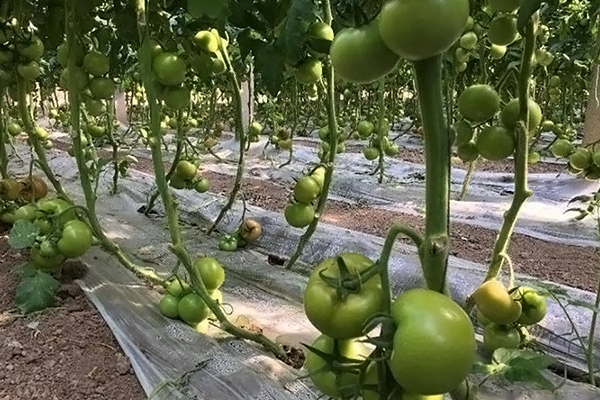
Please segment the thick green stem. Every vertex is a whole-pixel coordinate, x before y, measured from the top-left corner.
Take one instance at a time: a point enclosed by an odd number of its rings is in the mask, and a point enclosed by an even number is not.
[[[385,117],[385,77],[380,79],[378,90],[378,96],[379,114],[377,130],[378,134],[378,140],[380,152],[379,151],[378,166],[379,175],[378,178],[378,183],[382,184],[385,170],[385,166],[384,162],[385,158],[385,154],[382,143],[384,138],[387,133],[387,129],[382,129],[382,125],[384,121]]]
[[[445,122],[442,89],[441,54],[431,58],[415,62],[414,66],[424,132],[426,174],[425,213],[425,240],[419,250],[425,279],[429,289],[445,293],[447,289],[446,274],[450,242],[449,237],[449,199],[450,177],[450,148],[449,133]]]
[[[184,145],[185,139],[184,132],[182,127],[183,125],[181,120],[182,118],[182,113],[183,112],[179,111],[177,128],[176,135],[176,149],[173,161],[169,170],[165,178],[168,183],[174,174],[176,170],[177,165],[181,157],[182,152]],[[154,207],[156,201],[160,195],[158,190],[155,190],[152,194],[149,200],[144,214],[148,216]]]
[[[241,189],[245,165],[245,147],[247,140],[247,134],[244,130],[243,123],[243,116],[242,109],[243,105],[240,86],[237,77],[230,59],[229,54],[226,48],[220,49],[227,67],[229,77],[233,92],[235,111],[235,125],[236,123],[235,136],[239,142],[239,152],[237,170],[233,187],[227,203],[222,209],[212,225],[208,230],[208,235],[216,229],[218,225],[232,207]]]
[[[299,110],[300,108],[298,102],[298,85],[297,81],[294,81],[292,95],[292,113],[293,119],[292,126],[290,130],[290,140],[294,141],[293,140],[296,129],[297,130],[299,123]],[[282,168],[288,165],[292,162],[293,156],[293,150],[294,146],[291,146],[289,150],[288,160],[281,164],[278,168]]]
[[[185,247],[179,227],[178,212],[170,192],[165,175],[162,152],[160,145],[161,134],[160,125],[160,112],[155,91],[151,65],[152,61],[149,38],[147,33],[146,10],[145,0],[137,0],[137,16],[139,33],[141,45],[138,51],[138,57],[140,61],[142,75],[150,109],[150,145],[152,152],[152,157],[156,178],[156,183],[167,214],[169,232],[171,239],[171,250],[186,269],[191,278],[194,289],[207,305],[221,323],[221,327],[227,332],[240,338],[251,340],[262,345],[267,349],[282,359],[287,359],[286,355],[282,348],[262,335],[253,333],[240,328],[229,322],[221,307],[210,296],[203,282],[195,272],[192,261]],[[231,66],[227,56],[226,61]]]
[[[118,153],[119,147],[117,141],[115,140],[114,129],[113,125],[115,105],[114,98],[113,98],[108,101],[107,126],[107,130],[110,143],[112,147],[113,173],[113,185],[111,193],[114,195],[118,193],[119,166],[119,160]]]
[[[532,194],[528,186],[528,153],[529,149],[528,126],[528,107],[530,84],[531,64],[536,44],[536,38],[534,30],[534,24],[531,19],[527,24],[521,69],[519,75],[519,95],[520,113],[516,131],[517,144],[514,157],[515,173],[515,185],[514,194],[511,205],[504,215],[504,221],[494,246],[492,262],[485,280],[495,279],[500,272],[505,258],[502,254],[508,254],[508,248],[521,207]]]
[[[5,179],[9,177],[8,174],[8,159],[6,147],[6,143],[8,140],[8,135],[6,122],[4,116],[4,101],[5,91],[3,88],[0,92],[0,177]]]
[[[35,126],[28,108],[27,103],[26,83],[24,79],[17,74],[18,100],[18,107],[19,113],[30,142],[38,159],[39,163],[38,164],[53,187],[59,196],[65,200],[72,203],[69,197],[64,190],[61,184],[55,176],[50,167],[47,160],[46,153],[44,148],[38,139],[35,132]]]
[[[134,273],[138,276],[154,284],[162,284],[163,280],[159,277],[151,270],[139,268],[132,263],[121,249],[104,234],[96,213],[96,195],[90,179],[90,172],[87,166],[83,152],[81,140],[80,125],[80,100],[76,90],[77,84],[76,79],[76,75],[70,73],[68,85],[68,95],[71,118],[71,137],[82,189],[85,197],[88,219],[95,236],[99,239],[105,249],[115,256],[126,268]],[[66,0],[67,32],[67,45],[69,49],[74,48],[76,39],[77,26],[76,21],[78,20],[76,8],[76,0]],[[68,62],[68,69],[73,70],[77,68],[76,51],[69,51],[70,56]]]

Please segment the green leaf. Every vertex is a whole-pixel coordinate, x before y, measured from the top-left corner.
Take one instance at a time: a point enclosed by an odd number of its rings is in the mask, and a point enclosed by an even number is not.
[[[517,28],[520,34],[524,37],[526,36],[525,29],[528,22],[535,12],[539,10],[543,1],[544,0],[524,0],[521,5],[519,9],[517,21]]]
[[[261,76],[264,83],[268,91],[275,96],[279,91],[284,81],[285,61],[285,57],[272,45],[267,44],[263,42],[254,42],[258,45],[253,50],[255,58],[255,66],[257,71]]]
[[[554,359],[547,355],[528,350],[506,349],[496,349],[493,355],[494,362],[498,364],[497,372],[510,382],[526,382],[534,384],[541,388],[549,390],[554,390],[554,385],[541,373],[554,363]]]
[[[30,277],[36,275],[38,271],[33,263],[29,262],[26,262],[22,264],[13,268],[12,272],[20,278],[22,279],[28,277]]]
[[[484,374],[486,375],[493,374],[497,369],[495,365],[483,363],[481,362],[476,362],[473,366],[471,372],[475,374]]]
[[[205,16],[215,19],[225,19],[229,12],[229,0],[187,0],[187,8],[188,12],[191,16],[195,18],[199,18]]]
[[[54,303],[55,296],[60,287],[60,282],[47,273],[38,270],[35,275],[25,277],[16,288],[15,303],[23,314],[27,314],[33,312],[42,310],[50,306]]]
[[[10,231],[8,241],[9,245],[14,249],[21,249],[28,248],[32,247],[35,243],[36,239],[40,232],[39,229],[33,222],[25,220],[17,220]]]
[[[305,49],[306,33],[311,23],[315,21],[315,4],[310,0],[294,0],[288,12],[285,30],[285,35],[286,43],[285,48],[286,58],[289,63],[296,66],[303,58]]]

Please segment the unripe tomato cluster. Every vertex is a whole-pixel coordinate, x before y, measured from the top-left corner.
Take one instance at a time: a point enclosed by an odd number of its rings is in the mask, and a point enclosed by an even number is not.
[[[208,179],[202,177],[198,177],[198,168],[201,161],[197,158],[195,159],[185,159],[179,160],[175,168],[175,170],[169,181],[170,186],[176,189],[193,189],[200,193],[204,193],[209,190],[210,185]]]
[[[485,327],[483,336],[485,348],[490,354],[499,348],[517,349],[529,343],[530,338],[526,328],[542,321],[546,314],[547,309],[546,298],[531,288],[525,287],[519,287],[510,292],[499,280],[490,280],[482,284],[473,294],[472,297],[477,308],[477,320]]]
[[[457,72],[464,72],[467,68],[469,59],[476,53],[479,41],[479,37],[477,33],[474,29],[475,25],[473,18],[469,16],[467,22],[464,32],[457,42],[450,48],[446,54],[446,59],[453,63],[454,67]]]
[[[13,225],[19,221],[26,221],[35,226],[36,230],[36,241],[30,249],[29,262],[36,268],[48,272],[57,271],[67,259],[81,257],[90,249],[94,240],[93,234],[87,223],[80,219],[70,204],[59,198],[51,199],[47,198],[48,188],[44,180],[36,176],[19,179],[5,179],[0,182],[0,221]]]
[[[357,127],[357,133],[361,139],[369,139],[369,145],[364,149],[363,154],[368,161],[376,160],[384,154],[391,157],[397,155],[399,151],[399,146],[389,140],[390,124],[388,118],[383,118],[377,125],[377,127],[371,122],[367,120],[360,121]]]
[[[274,145],[276,149],[285,150],[289,150],[292,148],[293,142],[290,134],[288,130],[283,127],[278,128],[276,133],[271,135],[269,139],[270,143]]]
[[[375,264],[372,260],[359,253],[344,253],[336,257],[329,258],[317,265],[309,278],[304,295],[304,307],[307,318],[322,334],[309,346],[325,354],[308,351],[305,366],[314,385],[326,395],[335,398],[351,399],[361,395],[363,399],[373,400],[388,396],[378,392],[377,364],[373,357],[373,349],[360,342],[368,322],[373,316],[383,311],[385,298],[381,278],[378,273],[365,277]],[[476,343],[474,329],[468,316],[461,307],[445,295],[425,289],[412,289],[402,293],[392,302],[391,317],[396,327],[392,347],[384,350],[389,357],[384,364],[394,378],[394,382],[385,382],[392,389],[401,387],[404,391],[401,399],[442,400],[443,394],[457,387],[468,375],[475,360]]]
[[[319,166],[310,173],[297,180],[293,190],[293,202],[287,205],[284,211],[285,218],[289,225],[296,228],[304,228],[310,224],[315,217],[315,210],[313,204],[319,197],[323,188],[325,177],[325,167]]]
[[[254,121],[249,125],[248,138],[249,142],[251,142],[255,143],[260,141],[260,136],[263,130],[263,128],[261,124],[256,121]]]
[[[458,121],[453,125],[454,139],[457,146],[457,155],[464,162],[470,162],[475,160],[480,156],[487,160],[496,161],[505,159],[513,154],[516,146],[516,124],[519,118],[520,108],[518,99],[510,99],[499,113],[501,105],[500,98],[495,89],[486,84],[474,84],[463,91],[458,98],[458,110],[463,119]],[[528,102],[529,114],[527,125],[528,136],[533,137],[540,133],[539,127],[542,121],[542,111],[538,104],[531,97]],[[493,121],[498,115],[499,123]],[[472,126],[477,125],[477,133]]]
[[[205,332],[207,326],[208,319],[213,316],[212,312],[204,300],[195,292],[190,284],[187,280],[180,278],[176,278],[170,282],[166,288],[166,292],[162,297],[158,305],[159,311],[165,316],[172,319],[179,319],[201,332]],[[211,299],[219,305],[223,304],[223,297],[220,288],[225,280],[225,271],[222,265],[216,259],[209,257],[203,257],[196,260],[193,265],[193,270],[196,277],[201,280],[206,288]]]

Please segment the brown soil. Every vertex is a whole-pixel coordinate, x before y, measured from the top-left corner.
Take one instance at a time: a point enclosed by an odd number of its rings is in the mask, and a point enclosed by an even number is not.
[[[485,160],[480,158],[476,163],[476,167],[475,171],[496,172],[512,172],[514,169],[513,160],[491,161]],[[419,164],[424,164],[424,153],[423,149],[412,149],[400,147],[400,152],[393,158],[407,162]],[[530,165],[528,169],[530,173],[566,173],[566,166],[558,164],[539,162]],[[353,145],[346,145],[346,152],[351,153],[362,153],[365,146],[352,144]],[[457,158],[452,158],[452,167],[459,169],[467,169],[469,165],[464,163]],[[300,139],[295,140],[302,143],[302,146],[311,147],[316,147],[317,143]]]
[[[103,319],[79,287],[72,281],[83,274],[83,265],[79,263],[68,263],[61,279],[62,285],[54,308],[24,317],[18,317],[14,312],[14,292],[18,281],[10,270],[24,261],[25,257],[9,248],[5,229],[0,227],[0,400],[24,400],[28,399],[51,400],[140,400],[146,397],[125,355]]]
[[[509,252],[511,259],[517,272],[587,290],[595,291],[598,273],[600,269],[595,249],[547,242],[524,235],[514,233]],[[361,206],[355,206],[330,200],[327,204],[323,218],[324,222],[382,237],[386,235],[392,221],[401,221],[422,231],[424,227],[424,217]],[[451,227],[452,255],[474,262],[487,263],[489,259],[497,233],[496,231],[461,223],[453,223]],[[290,190],[280,185],[251,178],[245,178],[243,185],[243,194],[248,203],[273,211],[282,212],[287,204],[291,194]],[[208,171],[202,171],[203,176],[210,180],[212,192],[228,196],[233,185],[233,177]]]

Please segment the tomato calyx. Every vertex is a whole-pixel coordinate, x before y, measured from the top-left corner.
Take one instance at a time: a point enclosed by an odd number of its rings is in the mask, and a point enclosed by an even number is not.
[[[362,288],[363,282],[367,281],[379,273],[380,268],[378,263],[375,263],[365,270],[357,274],[351,274],[347,265],[342,256],[337,256],[336,261],[340,273],[338,278],[329,277],[325,275],[325,270],[319,271],[319,277],[326,283],[332,287],[336,288],[338,297],[342,300],[346,299],[350,294],[359,292]]]

